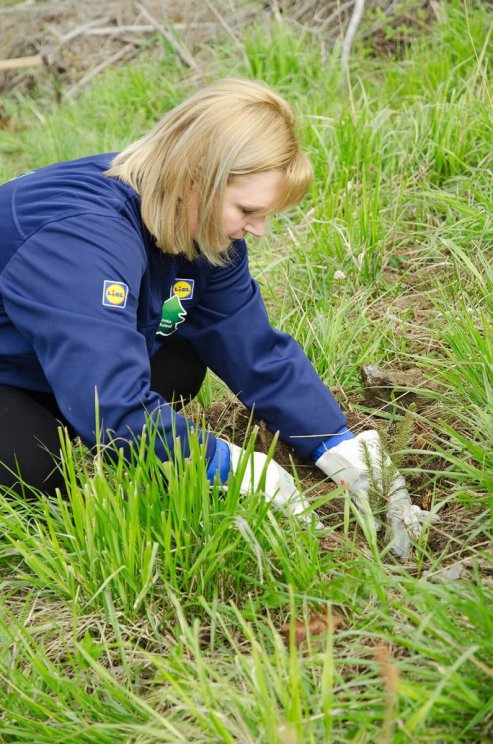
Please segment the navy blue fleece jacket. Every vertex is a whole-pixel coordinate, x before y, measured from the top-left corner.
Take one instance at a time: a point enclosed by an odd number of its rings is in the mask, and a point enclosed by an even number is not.
[[[162,436],[157,438],[157,453],[164,461],[172,450],[177,435],[187,455],[190,421],[173,411],[166,401],[150,389],[150,359],[166,335],[175,332],[189,340],[210,369],[247,405],[303,457],[309,457],[327,438],[345,427],[345,419],[336,401],[294,338],[271,327],[259,290],[249,271],[246,244],[243,240],[234,241],[228,266],[216,268],[201,259],[192,262],[160,252],[141,220],[139,197],[130,186],[104,175],[113,155],[108,154],[58,164],[29,173],[0,186],[0,384],[53,393],[63,414],[88,446],[95,442],[95,394],[97,390],[103,436],[121,437],[122,446],[143,428],[146,412],[156,418]],[[206,456],[212,462],[218,442],[213,435],[207,435]]]

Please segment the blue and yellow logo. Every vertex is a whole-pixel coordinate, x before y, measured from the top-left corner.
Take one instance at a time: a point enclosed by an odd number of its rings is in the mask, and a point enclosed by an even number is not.
[[[193,298],[194,286],[194,279],[187,279],[177,278],[174,283],[171,290],[171,296],[175,296],[182,300],[189,300]]]
[[[112,307],[125,308],[128,294],[128,287],[126,284],[109,280],[105,280],[104,282],[102,302],[103,306]]]

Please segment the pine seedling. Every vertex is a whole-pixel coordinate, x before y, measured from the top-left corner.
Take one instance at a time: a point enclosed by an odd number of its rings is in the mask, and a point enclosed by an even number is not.
[[[404,451],[409,445],[414,429],[414,419],[417,407],[412,403],[399,423],[392,447],[389,446],[388,438],[386,433],[380,433],[381,447],[378,452],[377,458],[372,457],[367,444],[362,442],[363,458],[369,474],[369,483],[368,496],[370,507],[374,513],[384,510],[395,487],[395,482],[398,475],[398,470],[402,463]]]
[[[414,433],[415,416],[417,408],[415,403],[411,403],[405,413],[401,420],[398,424],[392,447],[389,450],[391,458],[397,469],[401,467],[404,456],[404,452],[409,446]]]
[[[395,477],[396,468],[390,460],[387,454],[386,437],[385,435],[380,434],[382,446],[378,449],[378,453],[376,458],[372,455],[368,446],[364,441],[361,445],[362,447],[362,456],[369,475],[368,500],[373,513],[377,513],[383,511],[386,505],[391,491],[392,483]]]

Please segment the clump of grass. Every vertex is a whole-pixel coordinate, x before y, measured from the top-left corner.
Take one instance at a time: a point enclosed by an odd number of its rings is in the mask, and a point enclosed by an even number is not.
[[[166,654],[140,649],[121,641],[115,645],[135,662],[132,675],[107,663],[105,641],[93,631],[90,641],[76,642],[73,651],[55,666],[49,659],[49,650],[34,640],[33,630],[21,629],[4,611],[0,619],[2,639],[16,642],[15,657],[5,655],[5,642],[0,657],[3,670],[11,665],[4,701],[17,706],[17,716],[5,724],[2,734],[12,741],[20,730],[39,741],[64,741],[68,736],[80,741],[108,741],[123,737],[140,741],[269,741],[283,743],[288,730],[301,741],[373,741],[389,728],[388,689],[375,651],[385,642],[390,645],[397,679],[393,689],[393,703],[402,735],[440,740],[452,726],[459,741],[469,741],[488,732],[492,714],[491,701],[483,702],[481,691],[492,674],[488,636],[475,634],[470,623],[478,624],[478,586],[452,590],[407,577],[403,584],[376,568],[372,575],[345,577],[346,588],[351,587],[352,601],[341,626],[332,624],[330,603],[322,603],[329,619],[326,633],[320,637],[309,634],[310,598],[301,599],[291,590],[283,616],[251,610],[249,621],[240,607],[202,600],[202,618],[189,618],[177,598],[170,595],[177,623],[166,632]],[[279,624],[286,619],[304,623],[308,636],[299,648],[292,635],[286,646]],[[379,604],[378,618],[367,613],[358,617],[370,600],[372,586],[380,580],[388,599]],[[361,591],[364,581],[371,592]]]
[[[76,597],[80,607],[90,611],[118,598],[118,606],[130,621],[155,603],[165,612],[165,592],[170,589],[193,606],[199,597],[210,599],[219,594],[225,599],[247,592],[253,596],[271,592],[289,582],[307,588],[319,579],[318,543],[313,528],[302,528],[297,520],[272,512],[261,491],[246,496],[240,495],[241,476],[230,481],[227,490],[209,484],[205,472],[204,445],[191,433],[191,457],[183,459],[178,445],[172,461],[164,464],[155,456],[154,441],[158,431],[149,422],[148,437],[142,437],[127,460],[119,450],[113,463],[100,454],[95,458],[92,474],[86,468],[87,457],[65,435],[62,441],[64,476],[68,489],[55,500],[42,497],[30,507],[28,520],[18,508],[18,499],[1,497],[4,543],[0,550],[7,562],[21,560],[16,572],[20,581],[30,581],[40,588],[51,588],[68,601]],[[245,443],[245,458],[254,449],[255,435],[254,431]]]

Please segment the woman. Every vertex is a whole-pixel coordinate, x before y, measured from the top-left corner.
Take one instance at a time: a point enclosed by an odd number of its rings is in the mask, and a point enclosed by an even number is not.
[[[258,288],[249,273],[245,235],[263,236],[267,215],[298,204],[310,185],[313,170],[298,144],[293,113],[285,101],[262,83],[231,79],[209,85],[168,113],[149,134],[116,155],[101,155],[58,164],[26,174],[0,187],[2,236],[0,266],[0,484],[15,488],[18,470],[26,482],[49,493],[61,484],[51,454],[59,451],[57,426],[63,422],[89,446],[96,441],[96,395],[102,441],[115,438],[126,447],[151,415],[159,428],[155,451],[163,460],[170,456],[177,436],[186,457],[191,424],[170,403],[196,395],[208,366],[301,457],[312,457],[324,473],[345,484],[364,507],[370,479],[360,443],[365,440],[369,454],[379,451],[376,431],[353,436],[337,403],[293,338],[271,328]],[[201,431],[205,444],[209,479],[225,482],[241,456],[240,449]],[[305,507],[290,475],[273,461],[266,469],[266,496],[299,512]],[[400,522],[393,550],[404,555],[410,542],[402,519],[411,520],[412,536],[419,535],[419,514],[401,483],[392,507]],[[256,452],[246,469],[244,488],[257,483],[266,458]]]

